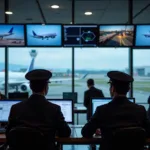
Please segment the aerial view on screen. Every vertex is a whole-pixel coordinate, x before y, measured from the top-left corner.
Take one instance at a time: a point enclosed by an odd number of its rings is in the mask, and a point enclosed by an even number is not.
[[[136,46],[150,46],[150,25],[137,25],[136,34]]]
[[[25,45],[24,42],[25,44],[24,39],[24,26],[22,25],[0,25],[0,45],[3,46],[23,46]]]
[[[61,46],[62,42],[61,37],[61,25],[27,25],[27,45],[30,46]]]
[[[99,46],[133,46],[134,30],[134,26],[130,25],[101,25],[99,28],[100,35],[99,40]]]

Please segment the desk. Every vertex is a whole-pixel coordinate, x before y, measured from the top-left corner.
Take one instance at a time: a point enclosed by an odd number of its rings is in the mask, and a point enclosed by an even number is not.
[[[79,119],[78,115],[79,113],[84,114],[88,113],[87,112],[87,111],[86,107],[82,106],[77,106],[79,107],[74,107],[74,113],[78,114],[77,115],[77,125],[79,123]]]

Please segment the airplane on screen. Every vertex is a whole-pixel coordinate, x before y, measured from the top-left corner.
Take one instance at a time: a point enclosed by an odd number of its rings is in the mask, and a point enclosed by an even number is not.
[[[9,36],[14,34],[13,31],[14,28],[12,27],[9,31],[9,32],[4,34],[0,34],[0,39],[2,40],[4,37]]]
[[[46,39],[48,40],[50,38],[54,39],[57,35],[56,33],[52,33],[40,35],[36,34],[35,31],[32,31],[33,35],[34,38],[38,38],[43,40]]]
[[[150,38],[150,34],[143,34],[145,37]],[[150,31],[149,30],[149,32],[150,32]]]

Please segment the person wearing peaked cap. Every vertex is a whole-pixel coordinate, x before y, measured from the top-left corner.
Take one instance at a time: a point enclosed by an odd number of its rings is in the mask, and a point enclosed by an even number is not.
[[[81,134],[85,137],[92,137],[94,133],[96,133],[97,129],[100,129],[103,140],[103,141],[100,148],[102,150],[112,150],[111,139],[112,132],[119,128],[130,127],[141,127],[145,129],[148,137],[149,135],[150,137],[150,123],[147,117],[147,114],[145,109],[144,106],[141,106],[129,101],[127,97],[126,96],[128,92],[130,89],[130,85],[134,80],[131,76],[123,72],[117,71],[111,71],[107,73],[107,75],[110,79],[109,84],[110,82],[110,93],[112,97],[112,101],[104,105],[98,106],[94,114],[89,121],[82,129]]]
[[[56,149],[55,140],[55,134],[57,133],[58,136],[62,137],[66,137],[70,136],[71,132],[70,128],[64,119],[60,106],[51,103],[51,102],[47,101],[45,97],[48,91],[49,84],[49,80],[52,76],[52,74],[50,71],[42,69],[38,69],[28,72],[25,76],[25,78],[30,81],[30,87],[32,91],[32,95],[26,100],[17,104],[13,105],[10,112],[8,125],[6,131],[6,138],[8,137],[9,133],[10,130],[14,128],[19,126],[37,128],[37,124],[38,125],[38,129],[43,133],[46,139],[45,140],[45,150],[52,149],[52,150]]]

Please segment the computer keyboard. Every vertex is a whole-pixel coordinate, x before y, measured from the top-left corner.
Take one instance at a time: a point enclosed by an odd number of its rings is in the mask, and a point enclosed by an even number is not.
[[[6,129],[4,128],[0,128],[0,134],[1,134],[5,133]]]

